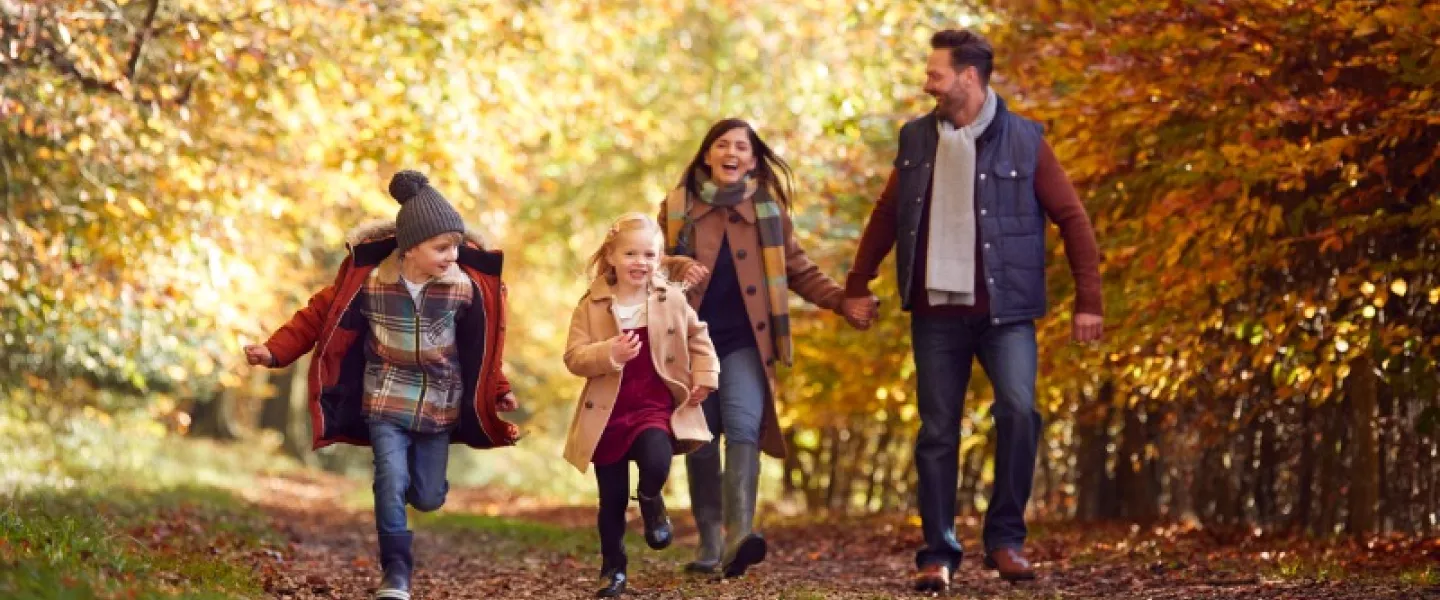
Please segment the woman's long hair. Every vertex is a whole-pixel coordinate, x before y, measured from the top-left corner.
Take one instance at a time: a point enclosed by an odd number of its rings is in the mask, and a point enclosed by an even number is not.
[[[752,150],[756,159],[756,166],[751,175],[756,178],[758,184],[769,188],[773,198],[779,202],[787,211],[791,209],[791,194],[793,173],[789,165],[764,143],[747,121],[736,118],[728,118],[718,122],[711,127],[685,172],[683,184],[689,194],[695,197],[700,196],[701,180],[697,175],[697,171],[702,172],[708,177],[714,177],[704,159],[710,149],[718,138],[735,129],[742,128],[746,130]]]

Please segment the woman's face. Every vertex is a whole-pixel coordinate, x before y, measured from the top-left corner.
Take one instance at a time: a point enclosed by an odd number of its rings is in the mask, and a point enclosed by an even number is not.
[[[756,162],[754,149],[751,145],[747,128],[737,127],[726,132],[713,142],[704,157],[705,164],[710,168],[711,178],[717,185],[729,185],[741,181],[745,175],[755,168]]]

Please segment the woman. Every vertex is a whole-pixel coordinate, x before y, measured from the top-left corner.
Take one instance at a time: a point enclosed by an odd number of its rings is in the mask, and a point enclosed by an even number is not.
[[[788,306],[788,290],[821,307],[840,312],[844,293],[842,287],[819,270],[795,241],[790,216],[790,168],[759,137],[746,121],[728,118],[712,126],[686,171],[682,184],[666,197],[659,219],[666,233],[668,255],[694,259],[682,272],[689,286],[688,299],[708,328],[721,363],[719,388],[702,403],[711,430],[726,437],[723,478],[717,438],[686,458],[693,513],[701,535],[697,558],[685,570],[707,574],[721,568],[724,577],[739,577],[749,567],[764,560],[767,551],[764,539],[753,531],[760,451],[782,459],[786,451],[777,420],[774,395],[776,362],[791,363]]]

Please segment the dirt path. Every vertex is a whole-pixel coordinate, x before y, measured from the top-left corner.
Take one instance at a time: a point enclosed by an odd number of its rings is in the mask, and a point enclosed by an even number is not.
[[[545,598],[576,599],[591,597],[598,568],[590,507],[549,506],[523,498],[473,490],[456,490],[440,516],[421,519],[416,529],[417,572],[415,586],[417,599]],[[1119,543],[1088,542],[1104,531],[1041,533],[1031,545],[1031,556],[1040,561],[1041,581],[1012,587],[979,568],[979,560],[966,560],[956,578],[956,589],[943,597],[1035,599],[1104,598],[1116,600],[1243,599],[1337,599],[1440,598],[1440,588],[1424,582],[1402,582],[1398,575],[1352,574],[1322,580],[1282,577],[1214,553],[1153,560],[1142,542],[1129,547],[1122,530]],[[792,523],[767,527],[772,557],[742,580],[719,583],[677,573],[695,540],[684,511],[676,511],[677,547],[658,553],[641,548],[638,520],[631,523],[631,598],[753,598],[878,600],[933,597],[909,591],[904,585],[919,532],[903,520],[874,518],[833,523]],[[276,598],[298,599],[367,599],[378,579],[371,513],[345,507],[340,499],[357,495],[357,482],[322,476],[271,477],[245,496],[271,513],[289,545],[259,558],[267,591]],[[1428,547],[1399,550],[1405,558]],[[1428,558],[1440,565],[1439,545]],[[1072,546],[1086,544],[1083,553]]]

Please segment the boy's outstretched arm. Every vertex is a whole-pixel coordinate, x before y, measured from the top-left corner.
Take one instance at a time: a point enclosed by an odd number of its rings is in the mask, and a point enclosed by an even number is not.
[[[273,368],[282,368],[289,365],[311,350],[317,342],[324,324],[324,320],[337,293],[336,285],[330,285],[313,295],[306,306],[295,313],[290,320],[273,334],[264,344],[271,356],[268,367]]]

